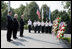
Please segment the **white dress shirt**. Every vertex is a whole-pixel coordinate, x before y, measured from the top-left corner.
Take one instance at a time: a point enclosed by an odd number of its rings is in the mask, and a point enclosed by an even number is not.
[[[43,22],[41,22],[41,26],[44,26],[46,24]]]
[[[52,26],[52,24],[53,23],[49,22],[49,26]]]
[[[28,24],[28,25],[32,25],[32,23],[29,19]]]
[[[42,24],[38,21],[37,24],[39,26]]]
[[[45,26],[47,27],[49,25],[47,21],[46,20]]]
[[[35,22],[33,24],[35,28],[37,26],[37,22]]]

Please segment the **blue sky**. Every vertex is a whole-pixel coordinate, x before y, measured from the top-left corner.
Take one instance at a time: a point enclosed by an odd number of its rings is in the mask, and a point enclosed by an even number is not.
[[[51,12],[55,10],[56,9],[58,9],[60,11],[67,10],[63,8],[63,5],[61,5],[61,1],[35,1],[38,5],[40,9],[43,4],[47,4],[48,8],[49,6],[51,10]],[[30,4],[29,3],[33,1],[10,1],[11,5],[11,7],[15,9],[20,7],[21,3],[22,4],[26,6],[26,3]],[[8,3],[8,1],[4,1],[7,3]]]

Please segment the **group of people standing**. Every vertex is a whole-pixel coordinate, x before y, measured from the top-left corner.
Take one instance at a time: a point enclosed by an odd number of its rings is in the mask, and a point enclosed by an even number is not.
[[[17,38],[17,31],[18,31],[18,28],[20,30],[20,37],[23,37],[23,31],[24,31],[24,15],[21,15],[21,17],[20,17],[20,21],[18,21],[18,15],[16,14],[14,15],[14,18],[12,18],[12,11],[10,11],[8,12],[7,21],[8,23],[7,23],[7,40],[9,42],[13,40],[11,39],[11,35],[13,35],[13,39],[19,39]],[[30,19],[28,20],[28,28],[29,28],[29,33],[31,33],[32,27],[33,26],[35,34],[38,31],[39,34],[41,30],[42,33],[46,32],[46,33],[51,33],[52,24],[51,21],[46,21],[46,22],[42,21],[41,23],[40,21],[36,21],[35,19],[33,23],[32,22]],[[20,28],[20,29],[19,28]]]
[[[41,30],[42,33],[46,32],[47,33],[51,33],[52,25],[51,21],[45,21],[47,22],[42,21],[42,22],[34,20],[33,25],[32,22],[29,18],[28,24],[29,32],[31,33],[32,26],[31,28],[32,25],[33,27],[33,29],[36,34],[37,30],[39,34]]]
[[[13,19],[12,17],[12,11],[9,11],[7,17],[7,40],[8,42],[12,41],[11,36],[12,35],[13,35],[13,39],[18,39],[17,36],[17,32],[20,25],[20,37],[23,37],[23,33],[24,25],[24,18],[23,20],[24,16],[25,15],[21,15],[21,18],[19,23],[18,20],[18,16],[19,15],[15,14]]]

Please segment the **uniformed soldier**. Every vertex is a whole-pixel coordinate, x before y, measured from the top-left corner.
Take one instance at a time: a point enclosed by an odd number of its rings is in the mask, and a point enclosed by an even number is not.
[[[20,37],[23,37],[24,25],[24,15],[21,15],[20,24]]]
[[[12,11],[9,11],[8,13],[7,20],[8,24],[7,25],[7,40],[8,42],[12,41],[11,38],[12,33],[13,29],[13,20],[11,14],[12,16]]]
[[[28,23],[29,33],[31,33],[31,31],[32,21],[29,19]]]
[[[38,27],[37,30],[38,28],[38,33],[40,33],[40,26],[41,24],[38,20],[37,23]]]
[[[45,31],[47,34],[49,29],[48,28],[48,22],[46,20],[45,25]]]
[[[19,26],[17,18],[18,18],[18,15],[16,13],[14,16],[14,21],[13,22],[14,26],[13,31],[13,38],[16,39],[17,39],[17,35],[16,37],[17,34],[17,31]]]
[[[36,33],[36,25],[37,27],[36,19],[33,24],[34,28],[34,32]]]
[[[50,20],[49,22],[49,33],[51,33],[52,28],[52,24]]]
[[[44,33],[44,22],[42,20],[41,25],[41,32]]]

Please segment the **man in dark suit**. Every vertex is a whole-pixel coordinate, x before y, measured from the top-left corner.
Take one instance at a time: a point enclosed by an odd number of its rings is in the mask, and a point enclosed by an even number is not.
[[[21,16],[20,25],[20,37],[23,37],[23,33],[24,27],[24,15]]]
[[[16,13],[14,16],[14,20],[13,25],[14,23],[13,32],[13,37],[14,39],[18,39],[16,35],[17,35],[17,31],[19,26],[17,18],[18,16]]]
[[[11,14],[12,16],[12,12],[10,10],[8,13],[7,20],[8,24],[7,25],[7,40],[8,42],[12,41],[11,38],[12,33],[13,29],[13,20]]]

